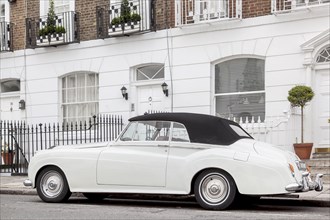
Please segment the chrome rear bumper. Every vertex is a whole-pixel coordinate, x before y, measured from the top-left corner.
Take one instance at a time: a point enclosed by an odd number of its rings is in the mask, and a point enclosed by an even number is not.
[[[25,186],[32,186],[32,182],[28,179],[24,181],[23,184]]]
[[[323,182],[322,180],[323,174],[317,174],[314,181],[311,179],[310,174],[309,172],[304,172],[302,175],[302,181],[298,183],[293,183],[286,186],[285,189],[290,192],[304,192],[312,190],[318,191],[322,191],[323,189]]]

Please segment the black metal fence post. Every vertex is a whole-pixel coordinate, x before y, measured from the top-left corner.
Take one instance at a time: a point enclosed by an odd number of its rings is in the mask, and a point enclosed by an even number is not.
[[[0,121],[0,143],[2,159],[5,163],[0,163],[0,173],[26,174],[29,161],[34,156],[37,151],[47,149],[61,144],[64,145],[70,145],[86,143],[106,142],[114,140],[122,129],[123,125],[122,117],[114,115],[97,115],[99,116],[94,116],[87,121],[55,123],[52,126],[50,123],[30,125],[21,122],[9,121]],[[10,154],[7,154],[5,159],[5,152],[12,152],[12,156],[7,156]]]

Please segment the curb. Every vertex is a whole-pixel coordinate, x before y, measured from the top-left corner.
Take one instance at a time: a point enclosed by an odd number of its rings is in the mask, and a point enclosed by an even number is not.
[[[262,197],[258,204],[267,205],[277,205],[281,206],[285,205],[290,206],[301,206],[322,207],[330,207],[330,200],[322,199],[318,200],[314,199],[294,198],[267,197]],[[160,195],[152,195],[130,194],[118,194],[114,193],[116,194],[111,194],[111,198],[115,199],[148,200],[158,200],[175,201],[179,202],[180,201],[185,201],[190,202],[196,200],[191,196],[182,196]],[[37,195],[36,190],[32,189],[18,189],[0,188],[0,194],[19,195]],[[85,197],[80,193],[73,193],[72,196],[75,197]]]
[[[320,199],[320,200],[315,199],[293,198],[295,199],[287,198],[282,198],[262,197],[261,200],[266,204],[277,205],[281,205],[281,206],[285,205],[292,206],[301,206],[320,207],[330,207],[330,200],[324,200]]]
[[[0,194],[4,194],[19,195],[37,195],[37,192],[34,190],[18,189],[12,190],[14,189],[1,188],[0,190]]]

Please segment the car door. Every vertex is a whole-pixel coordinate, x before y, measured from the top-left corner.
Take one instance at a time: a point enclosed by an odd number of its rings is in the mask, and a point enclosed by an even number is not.
[[[165,123],[165,127],[163,128],[163,124],[159,122],[155,122],[139,123],[135,122],[130,124],[121,137],[115,144],[109,147],[100,154],[97,167],[97,183],[104,185],[136,186],[157,187],[165,187],[166,179],[166,171],[169,142],[169,134],[170,124],[169,122]]]

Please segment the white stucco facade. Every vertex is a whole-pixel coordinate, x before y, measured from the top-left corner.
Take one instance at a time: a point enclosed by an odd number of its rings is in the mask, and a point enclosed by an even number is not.
[[[23,50],[0,54],[1,60],[1,72],[0,79],[21,79],[21,90],[14,100],[15,104],[22,99],[26,102],[26,110],[8,111],[8,94],[1,94],[1,107],[0,120],[23,120],[29,123],[57,122],[62,120],[61,78],[70,73],[78,71],[91,71],[99,74],[99,93],[98,101],[100,114],[122,114],[125,119],[145,112],[142,106],[144,96],[152,96],[158,103],[153,110],[166,111],[203,113],[215,115],[214,67],[217,63],[234,58],[257,58],[265,61],[265,111],[266,117],[282,116],[287,112],[291,114],[290,104],[287,100],[288,90],[299,84],[310,85],[316,91],[316,97],[306,109],[306,128],[305,139],[309,141],[317,141],[316,146],[329,147],[329,101],[325,103],[329,96],[329,63],[317,64],[315,60],[319,52],[329,44],[329,9],[321,6],[310,9],[289,13],[237,20],[225,21],[186,26],[139,35],[88,41],[64,46]],[[165,64],[165,78],[139,82],[135,81],[135,69],[144,64]],[[161,85],[164,81],[168,84],[169,96],[163,95]],[[128,100],[123,99],[120,89],[123,85],[127,88]],[[323,133],[320,138],[317,134],[320,128]],[[324,105],[322,112],[317,108]]]

